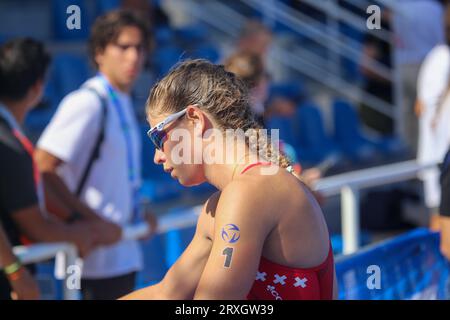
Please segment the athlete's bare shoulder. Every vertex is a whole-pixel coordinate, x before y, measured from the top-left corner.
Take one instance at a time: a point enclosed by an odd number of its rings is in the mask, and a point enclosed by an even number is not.
[[[221,192],[217,191],[209,197],[203,206],[199,218],[197,225],[197,230],[203,234],[207,239],[212,239],[213,235],[214,225],[214,219],[216,214],[217,204],[219,200]]]

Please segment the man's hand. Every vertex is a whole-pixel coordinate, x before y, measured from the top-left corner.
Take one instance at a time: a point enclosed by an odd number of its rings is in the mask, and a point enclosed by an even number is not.
[[[116,243],[121,240],[122,236],[122,228],[118,225],[112,222],[107,221],[102,219],[103,220],[91,221],[92,227],[96,235],[96,240],[97,244],[102,245],[111,245]]]
[[[20,277],[14,280],[10,280],[10,284],[12,288],[13,292],[11,294],[12,299],[17,300],[38,300],[40,296],[39,288],[35,280],[30,274],[26,268],[22,267],[20,271]]]
[[[96,227],[97,222],[85,221],[80,221],[74,223],[70,225],[70,231],[72,235],[72,240],[76,246],[79,252],[80,257],[84,257],[88,255],[95,247],[99,245],[98,240],[99,235],[98,231]]]
[[[144,236],[139,239],[145,241],[150,239],[156,232],[158,227],[158,220],[157,218],[151,211],[147,210],[144,212],[144,216],[145,222],[147,222],[149,226],[149,232]]]
[[[414,108],[415,113],[418,118],[420,118],[422,115],[424,111],[424,107],[422,102],[420,100],[416,100],[416,102]]]
[[[441,238],[440,245],[440,249],[442,254],[449,260],[450,260],[450,217],[445,216],[441,216],[440,219]]]

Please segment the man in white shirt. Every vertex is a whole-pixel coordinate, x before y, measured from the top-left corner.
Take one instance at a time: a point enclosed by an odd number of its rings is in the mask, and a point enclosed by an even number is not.
[[[450,115],[450,101],[447,96],[450,80],[450,10],[450,6],[447,5],[445,13],[446,37],[446,44],[441,44],[434,47],[426,57],[420,69],[417,85],[417,97],[415,110],[419,120],[419,139],[417,159],[419,163],[441,162],[450,143],[450,128],[446,120]],[[438,168],[434,168],[428,170],[421,174],[421,178],[424,184],[425,203],[431,214],[432,214],[430,223],[431,229],[438,229],[438,223],[437,215],[441,197],[439,178],[439,172]],[[441,116],[437,119],[436,117],[437,109],[441,109]]]
[[[97,19],[92,29],[89,44],[90,55],[99,73],[84,83],[79,90],[72,92],[63,99],[55,115],[39,140],[36,160],[43,175],[45,186],[59,193],[60,198],[74,207],[74,214],[70,219],[101,217],[120,226],[129,225],[136,209],[137,201],[137,190],[140,184],[140,144],[138,128],[131,102],[130,91],[143,66],[145,57],[149,50],[150,36],[148,24],[136,12],[125,10],[117,10],[105,14]],[[142,260],[139,244],[135,241],[120,241],[120,230],[116,235],[117,242],[112,245],[99,248],[84,259],[81,286],[84,299],[106,300],[118,298],[134,289],[136,272],[142,268]],[[97,156],[93,156],[97,150]]]
[[[443,17],[443,9],[441,0],[400,0],[393,2],[394,10],[392,18],[393,30],[395,34],[395,59],[400,72],[403,102],[401,106],[400,131],[401,136],[408,145],[414,154],[417,152],[418,134],[418,121],[414,114],[414,104],[416,97],[416,87],[419,69],[423,60],[430,50],[438,44],[442,44],[444,40]]]

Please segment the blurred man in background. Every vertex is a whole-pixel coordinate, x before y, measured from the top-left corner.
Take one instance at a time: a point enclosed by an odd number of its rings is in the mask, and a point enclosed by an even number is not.
[[[400,0],[393,3],[393,11],[391,20],[392,26],[395,36],[395,55],[396,63],[400,73],[403,102],[401,106],[400,122],[401,136],[403,140],[407,143],[414,155],[417,153],[418,135],[418,122],[414,112],[414,105],[416,98],[416,88],[419,69],[425,57],[435,46],[444,42],[444,34],[442,25],[443,21],[443,10],[442,1],[436,0]]]
[[[33,160],[33,146],[22,131],[21,126],[28,111],[40,102],[43,90],[45,74],[50,61],[50,57],[41,43],[29,38],[10,40],[0,47],[0,185],[0,221],[3,226],[10,244],[14,246],[31,242],[71,242],[75,243],[81,255],[88,254],[97,244],[107,244],[109,228],[103,229],[103,225],[100,221],[94,222],[78,222],[69,226],[50,216],[44,215],[40,207],[40,199],[42,204],[40,176]],[[21,277],[28,277],[27,272],[21,272],[22,268],[19,261],[10,262],[7,256],[4,269],[0,274],[0,300],[11,298],[11,281],[14,290],[21,291],[16,293],[25,298],[36,298],[35,289],[30,287],[30,295],[23,296],[23,288],[16,288]]]
[[[99,216],[119,226],[124,226],[131,223],[139,205],[138,192],[140,185],[140,153],[141,145],[137,123],[133,111],[130,91],[142,68],[150,45],[150,34],[148,24],[136,11],[124,10],[116,10],[99,17],[92,28],[89,43],[89,54],[98,72],[96,76],[86,81],[79,90],[71,93],[62,100],[55,115],[39,140],[36,155],[38,166],[42,173],[46,189],[56,193],[73,207],[75,214],[71,219],[89,218]],[[116,241],[113,245],[100,248],[84,259],[81,288],[84,299],[105,300],[115,299],[134,289],[136,273],[142,268],[142,258],[138,242],[133,240],[119,241],[121,235],[117,231],[113,236]]]
[[[450,116],[450,101],[449,97],[450,79],[450,6],[447,4],[445,12],[445,20],[444,22],[446,43],[435,46],[427,55],[420,69],[417,85],[417,97],[415,109],[416,114],[419,119],[419,141],[417,159],[418,163],[425,164],[435,162],[440,162],[443,158],[447,150],[450,143],[450,128],[448,125],[448,120]],[[441,192],[439,182],[439,172],[438,168],[431,168],[420,174],[424,185],[424,191],[425,203],[431,216],[430,223],[430,227],[434,230],[438,229],[439,206],[441,199]],[[439,116],[435,115],[439,112]]]
[[[440,248],[443,255],[450,261],[450,148],[444,159],[441,169],[441,192],[442,196],[439,210],[440,216],[439,220],[440,224],[441,239],[440,244]]]

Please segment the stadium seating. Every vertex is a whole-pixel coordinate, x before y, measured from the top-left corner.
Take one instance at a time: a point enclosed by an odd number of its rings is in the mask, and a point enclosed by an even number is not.
[[[65,40],[63,41],[72,40],[86,40],[88,37],[91,24],[92,20],[88,13],[89,12],[88,7],[86,0],[52,0],[52,10],[53,24],[54,36],[56,40]],[[72,5],[76,5],[80,8],[81,22],[81,29],[72,29],[67,28],[67,18],[70,16],[67,12],[67,8]]]
[[[59,54],[54,57],[54,65],[52,77],[54,77],[53,81],[55,81],[58,87],[57,88],[59,94],[61,98],[73,91],[79,88],[83,82],[87,80],[93,73],[85,57],[79,55],[69,54]]]
[[[333,111],[334,133],[335,140],[337,141],[344,152],[352,159],[357,162],[372,161],[381,160],[381,158],[392,158],[390,159],[400,158],[405,155],[408,151],[406,146],[399,138],[391,136],[369,136],[364,133],[362,129],[362,125],[357,113],[356,108],[346,101],[338,99],[332,105]]]
[[[296,104],[301,103],[307,96],[305,87],[304,83],[301,79],[297,79],[294,81],[276,82],[271,84],[269,91],[269,101],[276,97],[283,97],[288,99],[292,101]]]
[[[369,139],[361,130],[361,124],[355,109],[347,102],[340,100],[335,100],[332,106],[333,110],[334,136],[335,140],[346,155],[354,161],[359,162],[367,161],[373,159],[377,154],[377,146],[376,142]]]
[[[304,150],[310,160],[311,159],[317,163],[332,155],[338,154],[342,153],[339,147],[327,133],[324,125],[322,116],[317,106],[309,102],[301,105],[298,109],[296,115],[296,122],[298,126],[297,145],[299,150]],[[302,153],[299,152],[300,161],[302,161]]]
[[[170,44],[172,45],[164,46],[156,48],[152,55],[152,65],[154,66],[156,77],[161,77],[167,73],[171,68],[175,64],[183,58],[184,52],[180,47]]]
[[[113,10],[119,8],[121,3],[121,0],[96,0],[96,12],[97,16],[101,15],[111,10]]]

